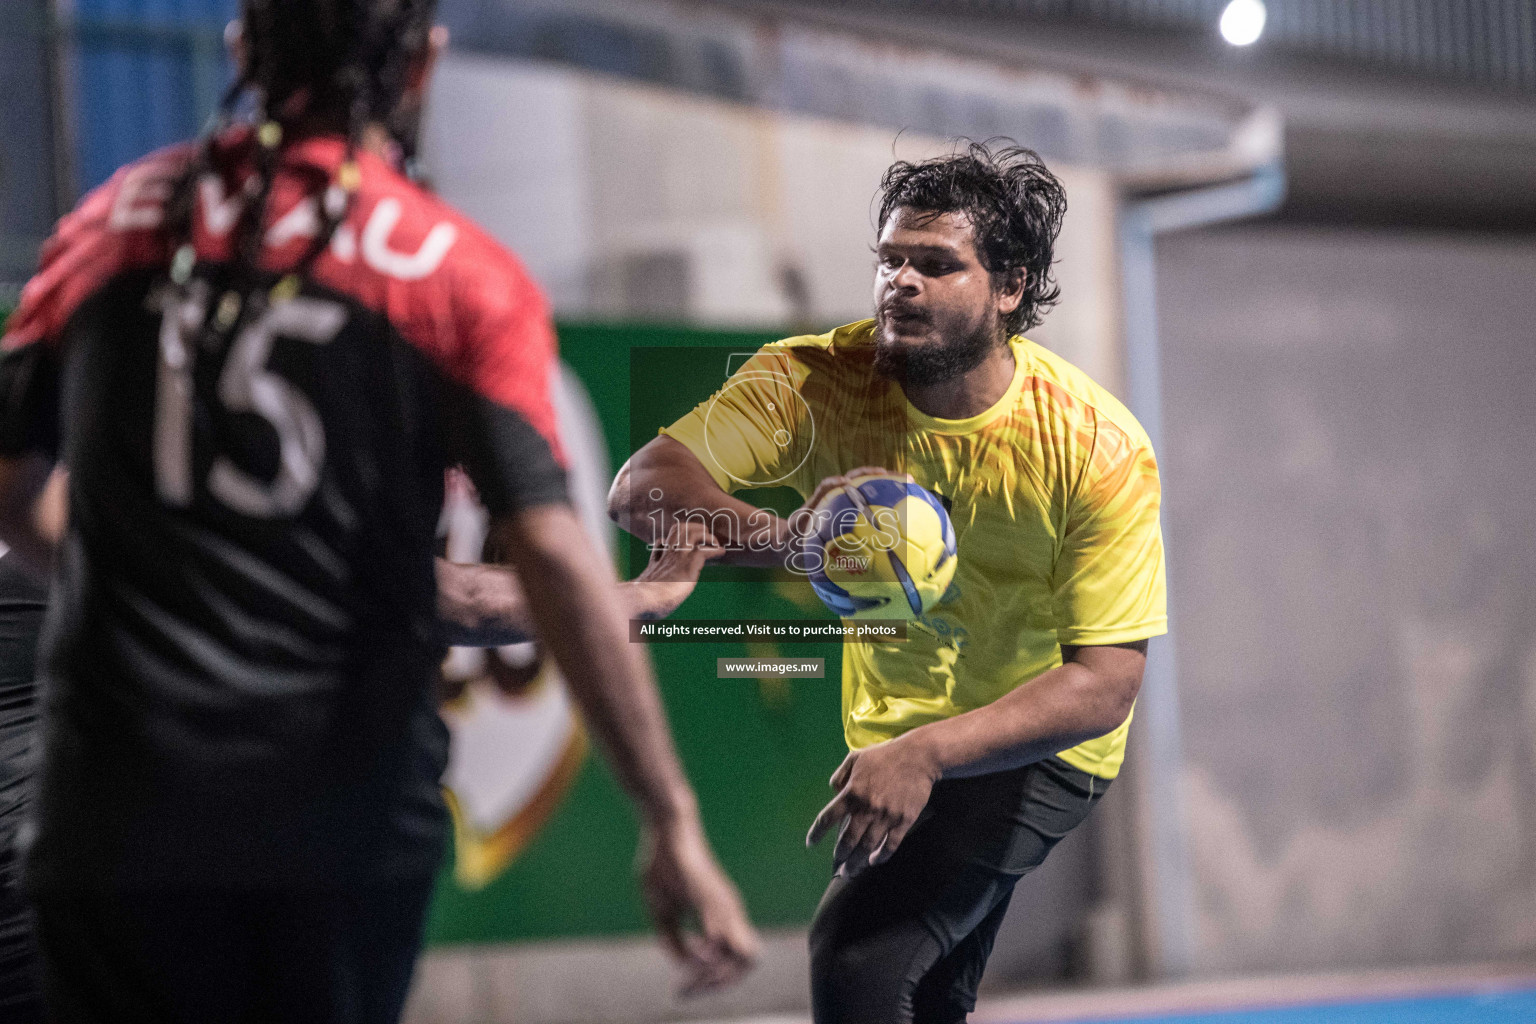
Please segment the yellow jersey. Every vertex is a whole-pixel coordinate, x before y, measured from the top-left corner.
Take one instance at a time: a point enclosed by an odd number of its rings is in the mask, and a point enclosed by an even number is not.
[[[1061,663],[1061,645],[1107,645],[1143,639],[1166,632],[1166,599],[1158,471],[1149,438],[1123,405],[1074,366],[1026,338],[1010,338],[1016,369],[1006,392],[991,408],[963,420],[938,420],[911,406],[900,386],[873,371],[874,321],[865,320],[822,335],[791,338],[762,347],[707,401],[662,432],[690,448],[725,491],[787,484],[807,497],[821,479],[867,465],[908,473],[948,505],[959,545],[956,577],[938,604],[912,624],[905,642],[847,644],[843,653],[843,728],[850,749],[863,748],[924,724],[982,707]],[[1100,778],[1115,778],[1122,763],[1130,716],[1116,730],[1059,754],[1063,760]]]

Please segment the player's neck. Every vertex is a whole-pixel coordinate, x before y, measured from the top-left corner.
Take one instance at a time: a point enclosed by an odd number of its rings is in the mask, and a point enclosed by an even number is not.
[[[902,384],[903,390],[909,402],[922,413],[938,419],[959,420],[978,415],[988,410],[1006,394],[1014,376],[1016,366],[1012,346],[1005,342],[994,347],[977,366],[948,380],[930,384]]]
[[[389,133],[380,123],[370,121],[364,128],[359,141],[359,148],[389,162],[394,162],[399,149]]]

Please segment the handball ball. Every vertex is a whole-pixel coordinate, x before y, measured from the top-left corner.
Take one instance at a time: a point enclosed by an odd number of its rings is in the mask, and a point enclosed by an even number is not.
[[[850,478],[849,487],[833,491],[815,507],[814,532],[805,546],[810,580],[815,592],[832,611],[844,619],[914,619],[937,604],[953,577],[957,563],[956,535],[949,516],[938,498],[921,486],[896,476],[871,475]],[[847,492],[856,488],[861,502]]]

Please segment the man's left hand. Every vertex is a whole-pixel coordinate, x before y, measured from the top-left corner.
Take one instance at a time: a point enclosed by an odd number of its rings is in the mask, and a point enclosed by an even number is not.
[[[926,805],[932,788],[943,774],[937,760],[914,732],[896,739],[850,753],[830,779],[830,785],[839,792],[816,817],[807,836],[807,846],[816,844],[831,827],[844,823],[833,855],[836,874],[851,877],[870,865],[882,863],[893,855]]]

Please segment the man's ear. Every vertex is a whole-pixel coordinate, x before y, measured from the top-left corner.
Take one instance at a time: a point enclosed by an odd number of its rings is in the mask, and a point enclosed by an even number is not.
[[[223,39],[226,50],[239,75],[243,76],[246,69],[246,51],[244,43],[243,22],[239,19],[233,19],[226,24],[223,31]]]
[[[1014,312],[1022,302],[1029,273],[1020,267],[1007,273],[1003,278],[997,294],[998,308],[999,313],[1004,315]]]

